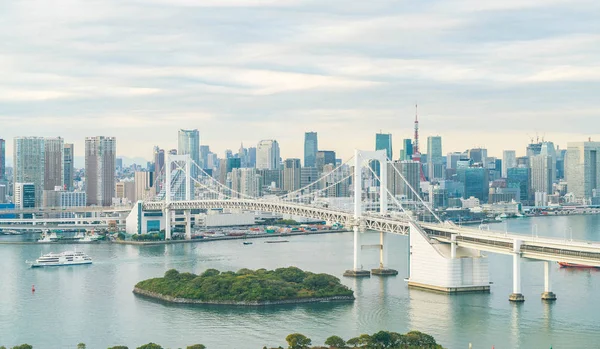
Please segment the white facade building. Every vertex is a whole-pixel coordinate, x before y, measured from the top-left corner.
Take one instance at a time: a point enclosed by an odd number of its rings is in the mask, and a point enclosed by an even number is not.
[[[567,149],[566,173],[567,181],[567,191],[573,194],[576,200],[585,202],[591,200],[594,189],[600,189],[600,142],[569,142]]]
[[[263,140],[258,143],[256,151],[256,169],[265,169],[274,170],[280,168],[280,151],[278,142],[275,140]]]
[[[517,167],[516,156],[516,152],[513,150],[504,150],[503,152],[502,167],[502,176],[503,178],[507,178],[507,171],[509,168],[513,168]]]

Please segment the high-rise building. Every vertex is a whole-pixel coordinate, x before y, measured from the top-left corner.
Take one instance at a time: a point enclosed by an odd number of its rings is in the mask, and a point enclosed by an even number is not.
[[[42,193],[44,188],[45,168],[45,147],[44,138],[40,137],[15,137],[13,150],[14,154],[13,164],[14,168],[14,173],[15,193],[16,191],[16,183],[30,183],[34,185],[35,189],[35,203],[37,208],[42,205]]]
[[[200,145],[200,151],[199,149],[200,156],[200,160],[201,164],[198,164],[204,169],[210,168],[208,166],[208,155],[211,153],[208,145]]]
[[[74,188],[74,144],[70,143],[65,143],[64,146],[64,165],[63,170],[64,184],[67,191],[72,191]]]
[[[164,177],[163,168],[165,164],[165,151],[158,146],[155,146],[154,149],[153,154],[154,164],[154,168],[153,170],[155,174],[155,177],[158,177],[159,175],[163,175]]]
[[[468,154],[469,157],[475,164],[479,163],[483,164],[484,168],[487,164],[486,165],[487,153],[487,149],[481,148],[472,148],[474,149],[469,149]]]
[[[319,175],[318,171],[316,167],[302,167],[300,171],[301,173],[300,177],[301,175],[300,187],[303,188],[313,183],[319,179]],[[307,190],[312,190],[315,188],[307,188]]]
[[[541,146],[540,155],[550,156],[551,160],[552,166],[554,172],[552,174],[552,181],[554,182],[556,179],[557,175],[556,171],[557,155],[556,149],[553,142],[550,142],[544,141]]]
[[[507,187],[512,188],[519,188],[520,199],[519,197],[520,202],[526,205],[530,203],[532,195],[531,192],[531,169],[527,167],[516,167],[512,168],[507,168]]]
[[[123,168],[123,159],[121,158],[117,158],[116,161],[116,169],[118,170],[122,170]]]
[[[404,139],[403,142],[403,150],[402,155],[400,158],[401,161],[408,160],[412,160],[413,148],[412,140],[410,139]]]
[[[59,187],[64,189],[64,140],[60,137],[55,138],[44,138],[45,150],[45,158],[44,181],[44,190],[54,190],[55,187]]]
[[[264,169],[275,170],[280,168],[280,151],[278,142],[275,140],[262,140],[257,144],[256,157],[256,169]]]
[[[316,154],[318,150],[318,143],[317,132],[306,132],[304,142],[304,167],[316,167]]]
[[[443,162],[442,147],[442,140],[440,136],[429,136],[427,139],[427,152],[428,176],[430,181],[436,179],[442,179],[444,176]]]
[[[300,159],[292,158],[284,160],[283,179],[284,183],[282,188],[286,191],[291,192],[300,189],[301,181],[301,166]]]
[[[201,165],[200,156],[200,137],[198,129],[188,130],[180,129],[178,133],[178,145],[177,154],[182,155],[189,154],[192,161],[199,166]],[[191,171],[191,178],[198,178],[198,171],[196,166],[192,165]]]
[[[135,191],[135,198],[134,202],[141,200],[145,200],[149,198],[151,194],[151,191],[154,185],[154,179],[155,172],[145,171],[136,171],[134,175]]]
[[[0,184],[0,204],[6,203],[7,189],[6,185],[4,184]]]
[[[57,187],[55,190],[43,190],[43,207],[47,208],[54,207],[65,209],[73,207],[86,207],[86,196],[85,192],[71,191],[66,191]],[[74,217],[74,213],[64,212],[51,214],[50,217],[57,218],[70,218]]]
[[[537,142],[535,143],[534,144],[532,139],[532,143],[528,145],[527,144],[526,152],[526,156],[528,157],[530,157],[541,154],[542,142]]]
[[[457,163],[459,160],[466,157],[463,153],[459,152],[452,152],[447,154],[447,158],[446,165],[448,169],[456,169]]]
[[[516,156],[516,152],[513,150],[504,150],[503,153],[503,157],[502,176],[503,178],[507,178],[507,169],[517,167]]]
[[[319,172],[319,173],[323,172],[324,166],[328,164],[333,164],[335,167],[336,159],[336,155],[335,151],[329,151],[325,150],[323,151],[318,151],[316,155],[316,166]]]
[[[258,172],[255,168],[234,168],[231,173],[232,182],[233,196],[250,197],[260,197],[262,194],[262,181],[261,177]],[[239,193],[243,195],[239,195]]]
[[[421,165],[420,162],[409,160],[401,161],[400,169],[402,175],[406,181],[401,184],[402,189],[399,194],[405,196],[406,199],[417,202],[418,198],[413,191],[413,190],[420,196]],[[412,187],[412,191],[410,187]]]
[[[388,159],[393,159],[392,137],[392,134],[378,133],[376,135],[376,139],[375,150],[386,150],[386,154]]]
[[[248,161],[249,159],[248,166],[250,168],[255,168],[256,166],[256,147],[249,147],[248,150]]]
[[[464,177],[465,175],[464,187],[465,185],[464,193],[465,199],[472,197],[478,198],[481,203],[487,203],[489,198],[489,187],[488,172],[486,168],[480,167],[469,167],[465,169]]]
[[[547,194],[551,194],[553,193],[552,189],[554,173],[555,173],[554,164],[551,156],[544,155],[540,154],[531,157],[530,161],[531,167],[531,188],[534,193],[542,192]]]
[[[258,169],[257,172],[261,179],[261,187],[273,187],[281,189],[282,188],[283,176],[283,171],[278,169],[276,170],[262,169]]]
[[[109,206],[112,204],[112,199],[115,194],[115,178],[116,156],[116,137],[110,137],[98,136],[96,137],[86,137],[85,142],[85,177],[86,175],[85,185],[88,205]]]
[[[600,142],[569,142],[567,148],[566,170],[567,188],[568,192],[573,193],[576,199],[589,202],[593,196],[594,189],[600,189]]]
[[[219,173],[219,179],[220,183],[226,185],[227,183],[227,175],[233,171],[231,170],[238,168],[242,168],[241,163],[241,159],[239,158],[228,158],[224,159],[220,159]]]
[[[2,181],[6,179],[6,166],[5,147],[5,141],[4,139],[0,139],[0,181]]]

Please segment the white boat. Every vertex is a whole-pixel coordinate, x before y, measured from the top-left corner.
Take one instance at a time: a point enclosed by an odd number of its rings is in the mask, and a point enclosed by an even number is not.
[[[41,237],[37,242],[54,242],[58,240],[59,239],[56,233],[54,232],[53,232],[49,234],[48,230],[44,230],[46,231],[43,231]]]
[[[502,213],[500,216],[500,218],[504,219],[509,217],[508,216],[506,213]]]
[[[495,219],[497,221],[502,221],[502,220],[501,216],[496,216]]]
[[[93,232],[86,232],[86,234],[85,235],[81,234],[83,236],[77,241],[82,242],[95,242],[99,240],[100,239],[100,235],[92,231]]]
[[[92,264],[92,259],[83,252],[75,251],[67,251],[60,253],[50,253],[43,255],[34,262],[31,263],[31,267],[60,266],[88,264]]]

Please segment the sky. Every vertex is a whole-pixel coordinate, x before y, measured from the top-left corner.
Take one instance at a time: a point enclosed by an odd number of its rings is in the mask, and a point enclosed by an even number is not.
[[[82,156],[85,136],[116,136],[118,156],[151,158],[153,145],[168,149],[177,147],[177,129],[198,128],[202,142],[222,157],[224,150],[254,145],[262,139],[278,139],[282,157],[303,157],[304,131],[318,131],[320,149],[335,150],[340,158],[349,158],[355,148],[373,150],[377,131],[393,134],[394,159],[398,157],[402,138],[411,138],[416,102],[419,106],[422,152],[428,135],[442,135],[444,153],[486,146],[490,155],[501,156],[502,149],[516,149],[522,155],[528,142],[537,135],[564,148],[569,141],[600,140],[600,0],[454,0],[450,1],[338,0],[22,0],[0,2],[0,138],[7,139],[7,156],[11,157],[13,136],[60,136],[75,144],[76,155]]]

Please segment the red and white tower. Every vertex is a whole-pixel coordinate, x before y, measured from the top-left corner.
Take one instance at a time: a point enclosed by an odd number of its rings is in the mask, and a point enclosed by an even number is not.
[[[418,106],[419,105],[415,104],[415,110],[414,133],[414,138],[413,151],[412,160],[420,163],[421,159],[421,154],[419,148],[419,131],[418,110]],[[421,181],[426,181],[426,179],[424,175],[422,164],[419,165],[420,173],[420,177]]]

